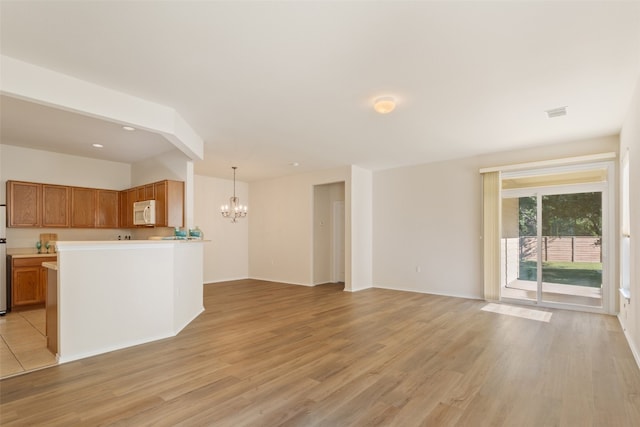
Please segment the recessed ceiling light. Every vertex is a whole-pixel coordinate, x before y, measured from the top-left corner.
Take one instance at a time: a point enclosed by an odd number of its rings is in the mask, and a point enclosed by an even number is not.
[[[128,131],[135,131],[136,129],[134,127],[128,126],[122,126],[122,129]]]
[[[295,167],[299,166],[299,163],[297,162],[293,162],[288,165]]]
[[[95,143],[91,145],[95,148],[101,148],[105,147],[101,144]]]
[[[558,107],[553,109],[547,110],[544,112],[547,114],[547,118],[552,118],[559,117],[567,115],[567,106],[561,106],[563,107]]]

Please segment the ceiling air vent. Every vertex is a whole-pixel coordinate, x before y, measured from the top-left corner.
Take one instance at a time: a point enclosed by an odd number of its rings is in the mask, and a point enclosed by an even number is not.
[[[562,106],[564,107],[553,108],[555,109],[546,110],[545,113],[547,114],[547,118],[552,118],[559,117],[567,115],[567,106]]]

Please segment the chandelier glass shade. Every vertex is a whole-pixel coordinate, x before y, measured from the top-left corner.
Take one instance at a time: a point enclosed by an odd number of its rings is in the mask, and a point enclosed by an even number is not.
[[[237,167],[233,166],[233,196],[229,200],[229,204],[225,204],[221,206],[221,212],[222,216],[226,218],[230,218],[232,223],[236,223],[238,218],[243,218],[247,216],[247,206],[240,204],[239,198],[236,197],[235,186],[235,179],[236,171]]]

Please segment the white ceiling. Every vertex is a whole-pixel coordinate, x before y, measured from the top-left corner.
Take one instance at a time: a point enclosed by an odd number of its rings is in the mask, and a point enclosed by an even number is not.
[[[248,181],[311,170],[354,164],[374,170],[619,133],[635,85],[640,75],[640,2],[453,2],[62,2],[0,2],[0,47],[2,54],[174,108],[205,141],[205,160],[196,164],[196,173],[230,178],[230,165],[238,166],[238,179]],[[58,121],[47,118],[58,113],[2,99],[1,136],[64,151],[74,139],[74,124],[82,128],[89,143],[109,135],[111,128],[93,119],[82,124],[65,112]],[[391,94],[399,100],[396,111],[380,116],[370,108],[373,98]],[[547,120],[543,110],[568,105],[568,116]],[[132,142],[116,149],[136,160]],[[135,132],[135,136],[155,144],[147,134]]]

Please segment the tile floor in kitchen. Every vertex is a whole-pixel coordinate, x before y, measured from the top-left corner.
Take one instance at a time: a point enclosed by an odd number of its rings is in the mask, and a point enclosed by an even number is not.
[[[13,311],[0,318],[0,378],[3,378],[57,364],[55,356],[46,347],[45,324],[45,309],[35,309],[26,311]]]

